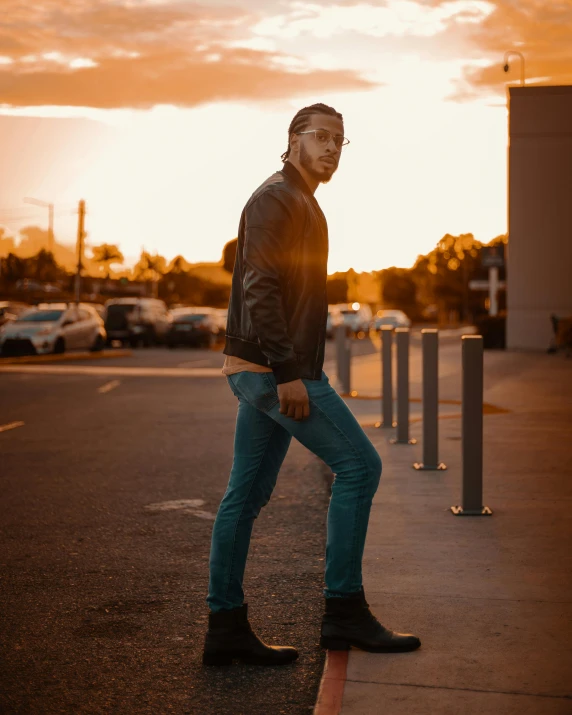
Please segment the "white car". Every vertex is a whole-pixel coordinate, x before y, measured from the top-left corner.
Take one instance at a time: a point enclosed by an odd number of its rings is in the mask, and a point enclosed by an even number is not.
[[[351,333],[356,336],[364,337],[368,335],[372,316],[371,308],[366,304],[362,304],[356,302],[341,306],[340,311],[344,322]]]
[[[373,322],[373,327],[377,332],[381,331],[382,326],[389,326],[395,328],[411,328],[411,321],[403,311],[399,310],[379,310]]]
[[[22,313],[17,318],[0,329],[0,353],[4,356],[10,355],[60,353],[70,350],[86,350],[97,351],[103,349],[106,339],[106,334],[103,321],[93,307],[83,304],[75,304],[55,303],[53,304],[41,304]]]

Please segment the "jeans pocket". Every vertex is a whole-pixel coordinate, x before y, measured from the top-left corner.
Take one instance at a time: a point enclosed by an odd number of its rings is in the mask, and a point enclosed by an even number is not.
[[[234,376],[230,375],[227,375],[226,378],[227,378],[227,382],[230,388],[234,395],[238,398],[239,396],[233,380],[232,377]]]
[[[278,395],[276,389],[269,378],[270,373],[259,373],[244,371],[234,375],[235,381],[234,386],[237,392],[244,399],[255,408],[263,412],[267,412],[273,408],[279,401]]]
[[[263,378],[267,385],[269,390],[270,390],[277,395],[278,394],[277,389],[277,385],[276,380],[273,373],[263,373]]]

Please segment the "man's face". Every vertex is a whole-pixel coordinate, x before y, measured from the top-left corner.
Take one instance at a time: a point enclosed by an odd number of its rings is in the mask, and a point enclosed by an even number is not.
[[[326,130],[331,136],[324,141],[319,140],[324,137],[324,132],[298,135],[294,138],[298,140],[297,146],[300,164],[314,179],[322,183],[328,183],[338,167],[342,149],[336,147],[332,137],[338,135],[343,135],[344,129],[342,121],[336,117],[319,114],[311,115],[310,125],[303,131],[314,130]]]

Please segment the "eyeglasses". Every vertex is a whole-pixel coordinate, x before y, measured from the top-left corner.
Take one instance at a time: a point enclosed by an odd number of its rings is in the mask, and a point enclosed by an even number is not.
[[[314,134],[316,141],[323,146],[327,146],[332,139],[337,149],[340,149],[350,143],[348,139],[342,135],[332,135],[328,130],[322,129],[314,129],[301,132],[297,132],[298,135],[309,134]]]

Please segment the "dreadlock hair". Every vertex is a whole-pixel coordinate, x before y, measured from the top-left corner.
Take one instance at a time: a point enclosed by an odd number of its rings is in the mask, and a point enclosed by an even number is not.
[[[290,139],[291,135],[305,130],[310,125],[310,117],[315,114],[321,114],[338,117],[343,123],[343,116],[333,108],[322,103],[316,103],[300,110],[294,117],[288,129],[288,147],[286,152],[282,154],[281,159],[285,163],[290,154]]]

